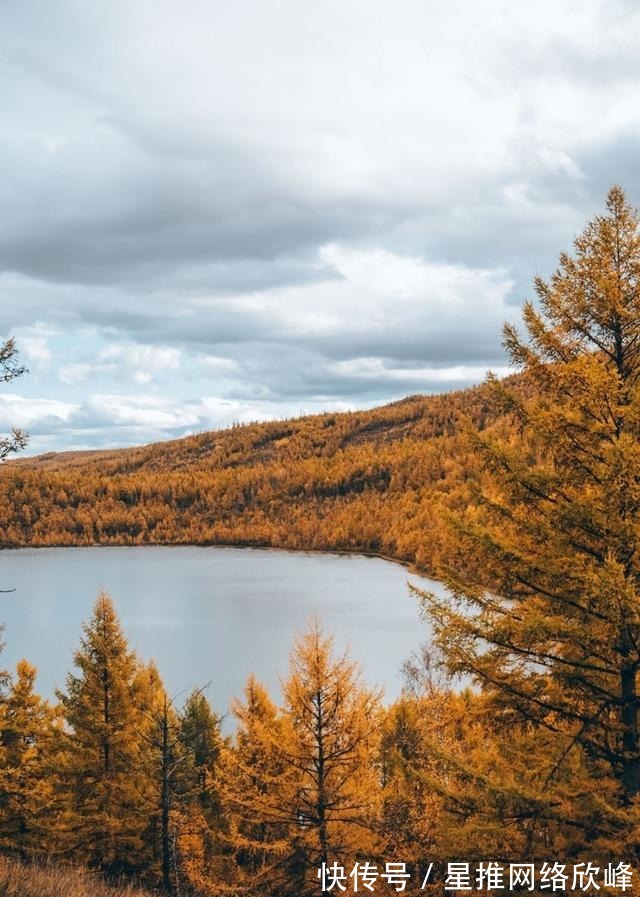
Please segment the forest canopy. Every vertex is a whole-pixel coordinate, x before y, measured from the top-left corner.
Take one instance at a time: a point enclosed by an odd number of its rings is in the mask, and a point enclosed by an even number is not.
[[[284,421],[245,425],[145,447],[112,451],[54,454],[12,461],[0,469],[0,542],[4,547],[107,544],[233,544],[381,553],[426,568],[433,568],[440,548],[438,503],[443,499],[464,503],[469,500],[468,479],[476,473],[461,436],[461,419],[469,417],[479,429],[490,423],[484,386],[467,391],[431,397],[416,396],[370,411],[320,415]]]

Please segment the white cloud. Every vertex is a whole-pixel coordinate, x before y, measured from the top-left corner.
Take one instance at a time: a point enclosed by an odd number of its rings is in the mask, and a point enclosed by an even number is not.
[[[377,248],[355,248],[332,244],[321,248],[318,263],[332,278],[311,284],[271,289],[246,295],[194,300],[194,306],[241,317],[248,322],[264,322],[264,338],[310,345],[330,355],[342,344],[342,351],[357,356],[380,353],[402,358],[410,348],[424,362],[443,352],[468,358],[478,347],[477,356],[483,358],[489,345],[494,350],[503,322],[516,316],[518,311],[507,303],[513,284],[507,272],[499,268],[479,268],[441,263]]]
[[[73,362],[61,366],[58,371],[58,377],[64,383],[69,384],[82,382],[86,380],[95,369],[96,366],[88,363],[78,362]]]
[[[129,343],[124,344],[110,344],[100,351],[98,360],[105,361],[117,360],[132,368],[139,368],[154,372],[165,370],[177,370],[180,365],[180,351],[174,347],[144,345]]]
[[[208,355],[203,355],[198,359],[208,373],[215,374],[228,374],[239,370],[238,363],[233,359],[220,356]]]
[[[189,408],[197,415],[202,429],[214,429],[228,426],[234,423],[242,423],[268,420],[282,413],[281,409],[267,404],[263,407],[259,404],[255,404],[213,396],[205,396],[199,402],[190,404]]]
[[[177,401],[163,398],[153,395],[131,396],[98,394],[90,396],[86,404],[86,411],[94,421],[104,424],[119,425],[150,428],[152,437],[154,430],[172,429],[197,425],[199,420],[196,414],[181,407]]]
[[[540,162],[544,169],[554,174],[566,175],[572,179],[577,180],[584,180],[585,175],[579,166],[571,156],[561,149],[548,147],[543,145],[538,149],[538,155]]]
[[[97,352],[97,362],[77,361],[68,362],[59,368],[58,376],[61,381],[68,384],[80,383],[98,377],[103,378],[107,376],[128,380],[138,385],[146,385],[166,373],[178,371],[182,355],[179,349],[173,347],[144,345],[127,342],[109,344]]]
[[[37,367],[47,366],[53,356],[49,344],[49,339],[58,335],[59,331],[49,326],[42,321],[36,321],[33,325],[13,328],[13,334],[17,341],[20,353],[28,363],[32,363]]]
[[[46,364],[51,360],[52,354],[45,337],[27,336],[23,336],[20,341],[20,349],[29,361],[33,361],[39,364]]]
[[[75,363],[64,366],[59,375],[64,382],[77,382],[92,376],[108,374],[120,379],[129,380],[135,384],[145,386],[158,379],[163,379],[164,375],[178,371],[181,361],[181,351],[175,347],[145,345],[126,342],[111,343],[99,351],[97,364]]]
[[[638,203],[640,6],[618,0],[543,0],[533,5],[502,0],[434,2],[328,0],[324,3],[192,0],[188,14],[171,0],[137,4],[114,0],[99,23],[92,3],[0,3],[2,219],[0,223],[0,331],[15,334],[33,375],[19,382],[33,405],[12,411],[50,426],[51,439],[113,443],[145,440],[191,428],[333,406],[359,407],[397,397],[408,389],[448,387],[480,379],[485,366],[501,365],[501,324],[518,316],[515,302],[528,291],[534,271],[548,272],[587,218],[599,210],[609,181],[620,180]]]
[[[419,385],[430,384],[440,384],[444,386],[461,383],[478,383],[486,377],[487,368],[471,365],[462,365],[433,367],[400,368],[386,365],[382,358],[358,358],[352,360],[337,362],[331,366],[331,370],[339,376],[356,380],[362,380],[414,382]],[[492,369],[497,376],[503,377],[514,372],[507,366],[499,366]]]
[[[5,394],[0,396],[0,426],[5,429],[12,427],[25,428],[52,422],[68,423],[81,407],[77,404],[44,398],[28,398],[18,394]]]

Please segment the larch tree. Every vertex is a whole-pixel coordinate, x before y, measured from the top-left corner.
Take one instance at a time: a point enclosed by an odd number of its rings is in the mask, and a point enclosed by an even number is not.
[[[51,820],[50,808],[53,802],[53,777],[50,767],[53,737],[54,714],[50,706],[34,691],[36,669],[25,660],[20,660],[0,712],[0,845],[25,857],[43,851],[47,838],[47,830]]]
[[[547,786],[578,750],[599,777],[608,774],[615,786],[601,810],[601,826],[618,827],[640,792],[640,749],[638,679],[640,656],[640,224],[619,186],[608,193],[606,213],[595,217],[575,241],[573,255],[563,253],[551,280],[535,279],[539,304],[524,304],[525,338],[508,324],[503,342],[520,377],[502,382],[490,376],[486,393],[494,410],[506,416],[507,425],[492,432],[469,432],[469,445],[480,471],[474,504],[449,512],[449,563],[438,571],[449,588],[449,597],[422,594],[450,672],[470,676],[492,697],[497,726],[522,725],[545,734],[543,741],[556,746]],[[568,807],[566,824],[578,824]],[[595,838],[592,827],[584,837]]]
[[[0,383],[7,383],[23,375],[28,370],[18,360],[18,350],[14,339],[10,338],[0,345]],[[29,437],[24,431],[14,428],[10,435],[0,438],[0,461],[25,448]]]
[[[243,700],[234,701],[232,709],[237,722],[235,745],[224,744],[220,755],[219,774],[216,781],[216,794],[220,797],[227,828],[223,836],[232,869],[231,883],[247,893],[277,895],[281,887],[286,887],[285,859],[288,853],[291,822],[281,802],[289,791],[292,770],[283,751],[286,722],[263,685],[252,674],[246,683]]]
[[[220,719],[213,711],[202,689],[194,689],[189,695],[179,716],[179,738],[186,761],[182,773],[182,790],[188,803],[196,803],[212,827],[219,824],[221,811],[217,780],[220,757],[223,746]]]
[[[323,863],[341,859],[347,861],[377,849],[376,841],[378,780],[376,766],[381,718],[380,694],[367,688],[361,681],[358,665],[346,654],[335,656],[332,638],[324,634],[317,619],[298,639],[291,655],[289,675],[283,686],[286,712],[290,723],[289,740],[284,751],[295,772],[295,799],[289,809],[297,823],[295,843],[308,888],[310,877],[317,891],[317,869]]]
[[[447,776],[446,762],[451,757],[452,749],[461,742],[460,733],[455,727],[455,717],[451,709],[452,697],[445,689],[428,693],[411,693],[407,691],[386,710],[381,740],[382,798],[382,830],[385,836],[387,852],[390,856],[408,858],[419,866],[425,866],[441,852],[441,818],[444,813],[440,787]]]
[[[62,787],[67,797],[65,813],[62,817],[62,850],[109,874],[138,871],[143,850],[148,811],[146,782],[140,782],[143,719],[136,701],[136,680],[138,663],[126,640],[111,598],[102,592],[96,600],[90,620],[85,624],[80,646],[74,655],[75,673],[68,673],[65,692],[58,693],[68,731],[60,771]]]
[[[135,681],[136,702],[141,710],[140,735],[144,748],[141,754],[141,765],[138,769],[141,791],[145,796],[149,825],[145,839],[150,850],[149,871],[160,883],[164,893],[173,893],[176,889],[175,877],[172,873],[176,866],[175,846],[176,840],[175,825],[172,827],[172,815],[177,805],[179,793],[178,773],[185,760],[179,738],[179,717],[163,684],[155,663],[151,662],[141,666]]]
[[[23,375],[28,370],[18,360],[18,350],[14,339],[10,338],[0,345],[0,383],[7,383]],[[0,462],[4,461],[9,456],[20,451],[26,447],[28,440],[28,435],[24,431],[14,428],[9,436],[0,437]],[[7,591],[13,591],[13,589],[0,589],[0,592]],[[0,636],[4,627],[0,626]],[[0,686],[2,674],[0,672]]]
[[[218,761],[223,743],[219,722],[202,691],[194,689],[188,697],[182,710],[178,709],[164,687],[155,663],[141,665],[135,684],[136,700],[142,715],[140,734],[143,744],[140,784],[145,791],[149,825],[145,838],[149,852],[147,880],[159,882],[164,893],[178,893],[184,865],[187,879],[192,871],[194,850],[203,865],[211,858],[216,847],[216,833],[221,823],[221,812],[216,782]]]
[[[249,856],[271,855],[272,893],[301,895],[319,892],[318,870],[323,863],[355,861],[359,856],[368,859],[378,850],[378,805],[379,783],[377,763],[381,716],[378,694],[362,684],[357,666],[347,654],[335,656],[332,639],[324,634],[317,620],[298,638],[291,655],[289,676],[283,684],[284,704],[280,715],[262,713],[262,720],[243,707],[244,725],[237,739],[235,786],[226,791],[228,800],[253,828],[239,828],[238,846],[243,844]],[[247,694],[250,702],[255,703],[255,695]]]
[[[4,688],[11,680],[6,671],[0,671],[0,804],[1,843],[24,854],[34,850],[37,843],[36,829],[46,803],[45,793],[48,786],[42,775],[42,748],[51,719],[49,707],[34,692],[36,670],[24,660],[19,663],[9,692],[5,695]],[[9,338],[0,345],[0,383],[8,383],[26,373],[28,369],[18,360],[18,351],[14,338]],[[25,448],[28,441],[28,434],[15,427],[9,435],[0,437],[0,462]],[[0,589],[1,593],[15,589]],[[0,624],[0,636],[4,627]]]
[[[220,720],[214,713],[202,689],[192,689],[180,713],[176,715],[174,732],[176,740],[173,783],[177,799],[173,819],[174,866],[177,874],[193,884],[200,884],[208,878],[222,883],[231,865],[220,837],[226,826],[220,797],[220,773],[221,755],[227,743],[220,732]]]

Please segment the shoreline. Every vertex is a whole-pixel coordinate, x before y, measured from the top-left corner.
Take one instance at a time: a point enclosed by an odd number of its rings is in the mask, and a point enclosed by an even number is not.
[[[402,566],[411,574],[435,581],[439,581],[432,572],[419,568],[411,562],[378,552],[368,551],[360,549],[318,548],[291,548],[255,542],[188,542],[147,542],[135,544],[127,543],[113,543],[107,544],[98,542],[87,544],[62,543],[51,545],[28,545],[0,546],[0,554],[5,551],[62,549],[123,548],[135,549],[140,548],[228,548],[315,554],[324,555],[355,556],[375,558]]]

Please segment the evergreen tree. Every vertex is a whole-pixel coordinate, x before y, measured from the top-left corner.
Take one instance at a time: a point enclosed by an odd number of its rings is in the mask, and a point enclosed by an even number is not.
[[[63,849],[92,866],[111,874],[139,870],[148,812],[144,778],[141,772],[141,735],[143,719],[135,699],[137,661],[123,633],[113,603],[107,594],[101,593],[95,603],[90,621],[84,625],[80,648],[73,654],[77,673],[68,673],[65,693],[58,694],[69,731],[61,764],[62,787],[67,799],[64,823]]]
[[[608,194],[606,215],[597,216],[576,240],[574,256],[563,254],[551,281],[535,280],[540,305],[524,304],[525,340],[510,326],[505,327],[505,345],[512,363],[523,372],[514,382],[489,378],[486,395],[494,410],[506,413],[509,425],[470,434],[469,444],[480,470],[475,505],[450,514],[449,563],[440,570],[454,600],[423,594],[450,672],[470,675],[492,698],[497,729],[519,726],[523,735],[532,729],[553,753],[547,790],[569,765],[601,780],[604,765],[615,785],[600,809],[601,822],[594,834],[592,816],[583,829],[585,840],[619,830],[622,807],[630,807],[640,791],[640,738],[638,724],[638,670],[640,666],[640,233],[638,218],[618,186]],[[576,806],[558,801],[568,826],[584,825]],[[587,789],[587,780],[575,779],[574,791]]]

